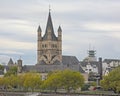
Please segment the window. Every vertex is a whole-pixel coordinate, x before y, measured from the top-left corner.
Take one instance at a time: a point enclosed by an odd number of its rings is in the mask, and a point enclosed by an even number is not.
[[[45,48],[47,48],[47,44],[45,44]]]
[[[42,44],[42,48],[44,48],[44,44]]]
[[[92,71],[90,68],[89,71]]]
[[[57,45],[55,45],[55,48],[57,48]]]

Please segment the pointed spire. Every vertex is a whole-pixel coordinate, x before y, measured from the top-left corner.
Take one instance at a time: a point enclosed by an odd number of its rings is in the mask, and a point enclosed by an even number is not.
[[[50,27],[51,32],[55,33],[54,32],[52,21],[51,16],[51,14],[49,10],[48,22],[47,20],[46,33]]]
[[[62,32],[62,30],[60,26],[59,25],[58,32]]]
[[[37,32],[42,32],[40,25],[39,26]]]
[[[45,34],[43,37],[43,40],[47,40],[48,38],[48,33],[50,36],[52,41],[53,40],[57,40],[57,37],[55,36],[52,22],[50,10],[49,8],[49,13],[47,23]],[[50,31],[50,35],[49,33]]]

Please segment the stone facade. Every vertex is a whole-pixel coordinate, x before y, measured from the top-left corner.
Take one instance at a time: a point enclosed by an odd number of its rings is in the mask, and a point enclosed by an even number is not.
[[[38,45],[37,50],[38,48],[37,53],[37,64],[54,64],[56,62],[61,63],[62,61],[62,31],[60,26],[59,25],[58,32],[58,37],[56,37],[55,33],[54,35],[54,30],[51,17],[51,13],[49,12],[47,24],[45,33],[43,37],[42,36],[42,31],[39,25],[38,30]]]
[[[82,73],[84,73],[84,71],[81,66],[79,60],[74,56],[63,56],[62,53],[62,30],[60,26],[59,27],[57,31],[58,32],[58,36],[55,35],[53,26],[52,22],[51,13],[49,12],[46,28],[45,33],[42,37],[42,31],[40,26],[38,27],[37,34],[38,39],[37,42],[37,63],[34,65],[26,65],[22,66],[22,60],[18,60],[17,64],[18,68],[18,73],[34,71],[35,72],[43,73],[47,73],[55,70],[63,70],[68,69],[81,72]],[[13,64],[12,60],[10,60],[9,65],[13,65],[12,62]]]

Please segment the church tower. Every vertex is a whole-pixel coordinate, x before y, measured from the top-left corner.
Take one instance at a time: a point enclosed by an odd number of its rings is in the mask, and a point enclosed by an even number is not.
[[[45,33],[42,37],[42,31],[40,26],[39,26],[37,31],[38,33],[37,49],[37,64],[61,64],[62,60],[62,31],[60,26],[59,25],[58,32],[58,36],[55,35],[52,21],[50,9],[49,11],[48,18],[46,28]]]

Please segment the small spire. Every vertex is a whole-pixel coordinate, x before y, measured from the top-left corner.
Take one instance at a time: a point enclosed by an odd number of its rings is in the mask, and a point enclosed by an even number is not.
[[[40,25],[39,26],[37,32],[42,32]]]
[[[14,65],[14,63],[11,57],[8,63],[8,65]]]
[[[59,25],[58,32],[62,32],[62,30],[60,26]]]

